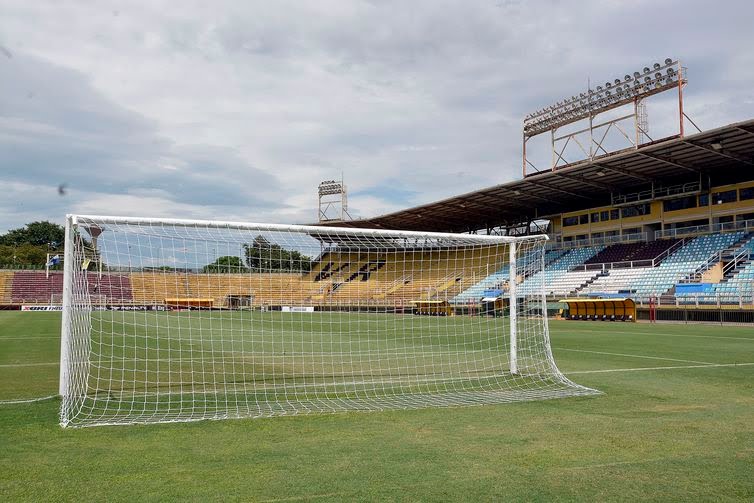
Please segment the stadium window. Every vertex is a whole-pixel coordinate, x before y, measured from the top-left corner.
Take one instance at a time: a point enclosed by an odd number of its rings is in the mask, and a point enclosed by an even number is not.
[[[709,194],[702,194],[698,196],[698,206],[701,207],[705,207],[709,205]]]
[[[566,227],[571,226],[578,225],[579,221],[577,216],[573,216],[571,217],[564,217],[563,220],[563,226]]]
[[[610,210],[610,220],[618,220],[619,218],[619,210],[617,209],[612,209],[614,210]]]
[[[603,222],[605,222],[609,220],[610,218],[610,212],[606,210],[607,211],[601,211],[600,214],[600,220]]]
[[[748,200],[754,199],[754,187],[747,187],[749,188],[745,188],[739,189],[739,201]]]
[[[633,228],[623,229],[622,234],[624,236],[632,235],[641,233],[640,232],[640,228],[636,227],[638,228]]]
[[[754,213],[745,213],[747,214],[743,214],[737,215],[736,219],[740,222],[750,220],[754,220]]]
[[[591,214],[591,221],[592,223],[596,223],[600,222],[600,213],[598,212],[596,212]]]
[[[639,216],[646,215],[650,213],[650,204],[640,204],[626,207],[622,209],[621,214],[623,218],[627,218]]]
[[[666,212],[695,208],[697,207],[697,196],[688,196],[690,197],[676,198],[678,199],[667,200],[663,202],[663,210]]]
[[[733,222],[734,218],[732,215],[727,215],[729,216],[721,216],[717,219],[718,221],[718,223],[729,223]]]
[[[712,198],[713,204],[721,204],[733,202],[737,200],[737,190],[730,190],[728,191],[718,192],[712,194]]]
[[[583,214],[579,216],[579,224],[588,224],[589,222],[589,214]]]

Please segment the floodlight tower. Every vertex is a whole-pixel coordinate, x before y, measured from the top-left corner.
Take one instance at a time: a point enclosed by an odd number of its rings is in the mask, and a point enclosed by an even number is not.
[[[527,173],[527,165],[539,171],[527,158],[527,142],[533,137],[547,132],[551,134],[552,170],[569,163],[564,158],[565,148],[572,143],[577,145],[587,159],[592,160],[596,157],[608,153],[605,143],[608,133],[613,129],[618,130],[633,148],[638,148],[649,136],[647,120],[643,100],[648,97],[669,90],[678,89],[679,136],[684,137],[684,118],[690,120],[683,110],[683,88],[687,83],[685,68],[677,61],[667,57],[663,64],[657,63],[632,74],[626,74],[623,79],[618,78],[592,89],[591,84],[586,91],[527,115],[524,120],[523,130],[522,167],[524,178]],[[634,107],[632,112],[604,122],[597,122],[597,115],[631,103]],[[558,128],[582,120],[588,120],[587,127],[557,137]],[[588,148],[578,139],[588,135]],[[629,121],[633,122],[633,132],[624,126]]]
[[[320,223],[325,222],[341,221],[350,220],[351,216],[348,212],[347,193],[347,189],[341,177],[341,181],[327,180],[320,183],[318,189],[318,219]]]

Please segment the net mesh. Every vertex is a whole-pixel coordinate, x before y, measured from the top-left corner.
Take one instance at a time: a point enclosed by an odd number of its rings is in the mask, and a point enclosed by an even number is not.
[[[514,293],[518,284],[542,270],[544,263],[544,237],[512,238],[248,224],[121,219],[110,217],[72,217],[67,241],[61,383],[63,426],[143,423],[268,416],[305,413],[488,404],[594,394],[594,390],[574,384],[560,373],[551,354],[544,295]]]

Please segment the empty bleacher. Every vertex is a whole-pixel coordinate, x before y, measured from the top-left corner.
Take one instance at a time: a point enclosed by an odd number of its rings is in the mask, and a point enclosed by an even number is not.
[[[215,307],[228,306],[230,297],[247,297],[255,305],[404,305],[415,300],[449,300],[455,304],[478,303],[487,289],[507,290],[510,282],[507,257],[494,256],[492,247],[471,250],[440,250],[426,251],[396,250],[389,253],[325,253],[309,273],[268,273],[204,274],[170,271],[88,274],[87,280],[91,302],[105,304],[163,304],[167,298],[193,298],[212,299]],[[720,302],[720,298],[754,297],[754,235],[742,231],[705,235],[684,240],[668,239],[644,243],[616,244],[612,246],[549,250],[544,255],[545,270],[527,276],[526,265],[543,255],[526,253],[517,260],[521,273],[517,278],[519,295],[536,294],[543,283],[546,294],[551,297],[598,294],[623,294],[638,300],[673,294],[673,287],[680,282],[698,281],[700,272],[719,262],[724,275],[720,281],[694,294],[678,294],[679,302]],[[55,271],[46,276],[44,271],[1,271],[0,276],[0,303],[59,303],[62,298],[63,273]]]
[[[545,269],[524,280],[518,287],[518,292],[523,295],[529,295],[538,291],[543,283],[547,295],[554,296],[563,296],[568,295],[589,284],[599,275],[600,271],[589,270],[571,271],[575,267],[583,265],[585,261],[594,256],[601,251],[602,247],[585,247],[571,250],[551,262]]]
[[[693,274],[708,261],[714,255],[740,241],[745,236],[745,232],[734,232],[725,234],[715,234],[700,236],[686,242],[666,259],[657,267],[647,269],[644,274],[636,278],[633,289],[637,298],[645,298],[651,296],[659,296],[665,294],[677,283]]]
[[[588,268],[604,264],[612,264],[619,263],[634,266],[643,266],[656,265],[664,258],[663,253],[670,249],[680,241],[679,239],[664,239],[648,242],[621,243],[610,245],[589,259],[585,261],[585,266],[593,266]]]
[[[12,303],[12,282],[14,274],[12,271],[0,271],[0,304],[8,304]]]
[[[754,236],[751,236],[736,252],[737,256],[741,252],[741,263],[736,268],[732,269],[730,276],[723,279],[720,283],[713,285],[713,289],[712,294],[724,301],[728,300],[736,303],[745,297],[752,298],[754,295]]]
[[[62,302],[63,284],[63,272],[50,272],[49,276],[43,271],[17,271],[11,274],[11,282],[9,302],[35,304],[58,304]],[[114,303],[119,304],[132,302],[132,295],[130,278],[127,274],[93,273],[87,273],[88,292],[93,303],[97,304]]]
[[[47,278],[45,271],[18,271],[14,273],[12,281],[12,302],[17,303],[43,303],[45,304],[53,302],[58,303],[62,300],[63,282],[63,273],[59,272],[51,272]]]

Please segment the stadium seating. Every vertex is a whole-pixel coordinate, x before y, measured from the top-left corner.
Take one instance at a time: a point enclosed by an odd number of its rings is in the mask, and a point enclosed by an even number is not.
[[[0,304],[10,304],[12,301],[12,282],[14,274],[12,271],[0,271]]]
[[[87,276],[89,291],[93,302],[110,304],[111,303],[119,304],[132,302],[133,298],[130,277],[126,274],[104,273],[100,275],[95,273],[89,273]]]
[[[749,252],[749,259],[743,262],[743,266],[738,268],[734,275],[721,283],[714,285],[714,295],[719,296],[722,301],[730,300],[736,302],[743,297],[751,298],[754,294],[754,235],[740,247],[737,251]],[[705,301],[712,300],[705,297]]]
[[[662,295],[669,291],[674,285],[683,279],[688,277],[705,264],[712,255],[728,248],[744,238],[745,232],[734,232],[726,234],[716,234],[700,236],[687,242],[656,267],[646,269],[645,273],[635,279],[633,289],[637,298],[643,298]]]
[[[635,292],[637,280],[645,275],[650,274],[654,268],[650,267],[637,267],[633,268],[625,268],[613,269],[605,272],[605,274],[599,277],[592,283],[578,292],[582,294],[606,293],[611,294],[625,293],[632,297],[632,293]]]
[[[18,303],[60,303],[62,299],[63,281],[63,274],[59,272],[51,272],[48,279],[44,271],[16,271],[13,277],[12,286],[12,301]]]
[[[665,239],[648,242],[626,243],[620,243],[609,246],[585,262],[586,266],[609,263],[655,261],[655,265],[661,261],[661,255],[681,240],[677,239]],[[638,264],[641,265],[650,265],[648,264]]]
[[[602,247],[585,247],[572,249],[547,265],[545,271],[541,271],[526,279],[519,285],[518,292],[523,295],[531,294],[538,290],[544,282],[546,294],[553,296],[565,296],[592,282],[601,273],[597,271],[568,271],[578,266],[601,251]]]
[[[621,243],[612,245],[607,247],[584,262],[586,265],[629,261],[631,256],[645,246],[645,243],[638,242],[636,243]]]
[[[89,292],[94,303],[164,303],[166,298],[193,298],[212,299],[215,307],[227,306],[230,296],[252,298],[255,305],[285,305],[350,304],[354,302],[383,305],[405,304],[413,300],[449,299],[456,304],[478,303],[488,289],[507,290],[510,277],[505,259],[497,271],[488,273],[489,251],[481,250],[473,253],[445,252],[416,254],[408,250],[366,257],[362,254],[324,254],[309,273],[207,274],[164,272],[156,271],[125,274],[107,273],[88,275]],[[679,244],[679,240],[669,239],[645,243],[618,244],[607,247],[588,247],[547,251],[544,257],[545,270],[528,277],[519,277],[518,293],[525,295],[535,293],[543,282],[548,297],[597,294],[623,294],[639,300],[671,293],[675,284],[698,274],[699,269],[715,262],[714,256],[726,250],[740,258],[742,251],[749,251],[751,258],[742,260],[729,270],[721,282],[710,287],[708,293],[678,294],[679,302],[717,302],[722,297],[751,297],[754,293],[754,235],[737,232],[699,236]],[[46,276],[44,271],[0,272],[0,303],[58,303],[62,298],[62,272],[55,271]],[[675,246],[658,266],[602,268],[600,264],[654,259]],[[522,267],[538,256],[526,254],[517,260]]]
[[[44,271],[18,271],[12,274],[11,301],[18,303],[50,303],[57,304],[62,301],[63,283],[63,272],[50,272],[48,277]],[[131,281],[128,275],[104,273],[100,275],[96,273],[89,273],[87,277],[89,292],[93,303],[132,303]]]

